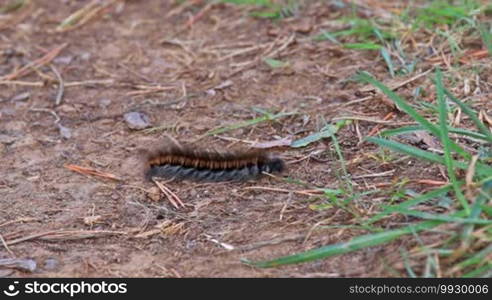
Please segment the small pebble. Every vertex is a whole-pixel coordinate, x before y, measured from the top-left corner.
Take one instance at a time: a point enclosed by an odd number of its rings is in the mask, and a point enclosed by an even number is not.
[[[72,132],[70,128],[65,127],[61,125],[58,125],[60,134],[63,138],[68,139],[70,139],[72,136]]]
[[[15,137],[10,135],[4,134],[0,134],[0,143],[3,144],[9,145],[15,142],[15,141],[19,139]]]
[[[26,259],[20,258],[4,258],[0,259],[0,267],[16,269],[27,272],[33,272],[37,269],[37,264],[35,260],[27,258]]]
[[[101,108],[105,108],[111,104],[111,100],[107,98],[104,98],[99,100],[99,105]]]
[[[91,53],[89,52],[81,52],[83,53],[79,53],[81,54],[79,55],[82,60],[87,61],[91,58]]]
[[[12,103],[13,102],[20,101],[24,101],[29,99],[31,95],[31,93],[29,92],[24,92],[22,93],[21,93],[11,98]]]
[[[73,56],[61,56],[54,59],[53,62],[57,64],[62,64],[67,65],[71,63],[73,59]]]
[[[149,117],[145,114],[140,112],[129,112],[124,115],[124,118],[129,128],[137,130],[144,129],[148,127],[150,127],[150,121]]]
[[[59,261],[55,258],[47,258],[44,262],[44,266],[42,267],[46,270],[55,270],[59,265]]]

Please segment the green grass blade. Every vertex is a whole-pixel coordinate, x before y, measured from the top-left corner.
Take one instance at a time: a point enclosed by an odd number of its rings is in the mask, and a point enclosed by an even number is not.
[[[289,112],[287,113],[279,113],[274,115],[266,114],[263,116],[232,125],[215,129],[212,130],[206,133],[206,135],[214,135],[237,129],[250,126],[255,125],[262,122],[276,120],[276,119],[296,114],[296,112]]]
[[[479,265],[486,261],[488,256],[492,254],[492,245],[490,245],[478,252],[474,255],[462,261],[455,266],[456,270],[464,269],[471,266],[475,265]]]
[[[418,125],[414,125],[410,126],[406,126],[398,128],[393,129],[389,129],[381,132],[380,135],[384,137],[387,137],[399,135],[413,132],[418,131],[424,130],[426,129],[422,126]]]
[[[336,133],[341,128],[351,123],[351,121],[347,120],[343,120],[338,122],[334,125],[330,124],[328,124],[322,128],[319,132],[312,134],[298,140],[292,142],[290,146],[290,147],[297,148],[304,147],[308,145],[321,139],[330,137]]]
[[[263,60],[269,67],[273,69],[277,68],[281,68],[289,66],[289,63],[274,59],[270,58],[264,58]]]
[[[479,140],[483,141],[488,142],[488,138],[485,135],[475,132],[460,128],[457,128],[449,127],[449,132],[452,133],[460,135],[466,136]]]
[[[364,50],[379,50],[383,47],[381,45],[373,43],[346,43],[342,45],[347,49]]]
[[[410,155],[417,158],[426,160],[432,162],[444,164],[444,160],[443,157],[437,154],[433,153],[411,146],[394,141],[376,137],[367,137],[366,140],[390,149],[401,153]]]
[[[266,6],[268,7],[272,5],[272,4],[271,0],[221,0],[221,2],[228,3],[230,3],[242,5],[249,5]]]
[[[487,48],[490,55],[492,56],[492,35],[487,29],[485,25],[486,24],[479,24],[478,27],[479,30],[483,41]]]
[[[452,188],[451,184],[446,186],[439,188],[418,196],[406,201],[399,203],[400,204],[385,207],[383,211],[379,213],[372,217],[363,224],[367,225],[376,222],[380,220],[391,213],[398,212],[416,205],[441,196],[447,194]]]
[[[0,8],[0,12],[1,14],[5,14],[13,12],[21,8],[27,4],[29,0],[13,0],[15,1],[11,1],[1,7]]]
[[[443,221],[426,221],[416,224],[410,225],[406,227],[367,235],[358,236],[347,242],[339,243],[322,247],[297,254],[283,257],[267,261],[254,262],[244,259],[242,261],[247,264],[263,268],[275,267],[288,264],[300,263],[351,252],[365,248],[380,245],[394,240],[404,235],[415,233],[424,230],[430,229],[444,223]],[[453,215],[454,216],[460,216],[464,213],[460,212]]]
[[[492,199],[492,179],[483,184],[478,195],[475,200],[473,204],[469,218],[472,219],[478,218],[482,212],[482,206],[487,203],[488,199]],[[472,242],[472,236],[471,234],[475,228],[473,224],[471,224],[464,227],[462,232],[463,244],[468,245]]]
[[[462,277],[467,278],[478,278],[476,277],[491,278],[492,276],[492,263],[490,260],[487,264],[477,269],[475,269],[468,273],[463,275]]]
[[[320,34],[314,37],[313,38],[314,41],[321,41],[328,40],[336,44],[340,44],[340,43],[333,34],[324,30],[320,33]]]
[[[457,104],[462,110],[465,114],[467,114],[477,127],[481,133],[487,137],[487,141],[492,142],[492,134],[485,124],[479,120],[479,119],[475,112],[467,105],[458,99],[450,92],[446,89],[444,87],[444,91],[446,95],[447,96],[448,96],[450,100]]]
[[[431,162],[443,164],[444,166],[444,158],[437,154],[422,150],[418,148],[407,145],[390,140],[385,139],[376,137],[367,137],[366,140],[398,152],[416,157],[417,158],[426,160]],[[492,174],[492,168],[484,164],[477,162],[476,167],[476,173],[480,176],[486,176]],[[454,166],[461,169],[466,170],[468,169],[468,164],[460,161],[455,161]]]
[[[404,100],[381,82],[372,77],[369,73],[365,72],[361,72],[358,76],[360,79],[371,84],[379,89],[387,96],[398,105],[399,108],[409,115],[416,121],[430,132],[437,137],[441,136],[440,135],[440,131],[438,127],[428,121]],[[471,160],[471,155],[465,151],[460,147],[453,142],[451,142],[451,146],[452,150],[458,153],[467,160]]]
[[[400,253],[403,260],[404,266],[410,278],[417,278],[417,276],[413,270],[409,260],[409,256],[408,252],[401,248]]]
[[[468,216],[470,212],[470,208],[462,192],[461,187],[458,183],[454,169],[452,156],[451,153],[451,141],[448,134],[447,116],[448,112],[447,105],[445,101],[444,94],[444,90],[442,82],[442,74],[440,70],[436,68],[436,89],[438,105],[439,114],[440,134],[439,136],[443,145],[444,149],[444,159],[445,165],[447,169],[448,176],[453,186],[454,191],[457,198],[460,203],[465,210]]]
[[[422,126],[418,125],[413,125],[415,126],[406,126],[398,128],[386,130],[381,132],[380,135],[384,137],[388,137],[407,133],[411,133],[417,131],[425,130],[426,129]],[[468,130],[460,128],[448,127],[448,132],[453,133],[464,136],[468,136],[468,137],[482,141],[484,141],[488,142],[488,140],[486,136],[485,135]]]
[[[353,188],[349,173],[348,173],[345,160],[341,149],[337,139],[333,131],[330,131],[330,136],[332,139],[335,150],[340,161],[340,165],[343,173],[344,179],[344,181],[346,184],[349,194],[353,194]],[[347,120],[343,120],[341,124],[346,124],[351,122]],[[342,126],[336,126],[337,130]],[[340,123],[338,121],[337,125]]]
[[[393,63],[390,55],[386,48],[382,47],[384,48],[381,48],[380,52],[385,62],[388,67],[388,71],[389,71],[391,77],[393,78],[395,77],[395,73]]]
[[[492,224],[492,220],[485,220],[477,218],[465,218],[453,217],[448,215],[440,214],[433,214],[415,210],[400,209],[397,211],[403,214],[412,216],[417,217],[422,219],[431,220],[441,221],[449,223],[471,224],[475,224],[488,225]]]

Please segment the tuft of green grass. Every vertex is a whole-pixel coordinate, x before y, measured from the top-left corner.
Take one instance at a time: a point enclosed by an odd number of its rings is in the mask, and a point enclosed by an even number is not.
[[[297,148],[304,147],[312,143],[325,138],[331,137],[342,128],[352,123],[351,122],[350,120],[343,120],[338,122],[334,125],[330,124],[328,124],[321,129],[320,131],[297,140],[293,141],[290,146],[294,148]]]
[[[225,3],[230,3],[240,5],[250,5],[260,7],[261,9],[257,11],[250,13],[251,16],[259,18],[274,19],[278,19],[283,18],[290,17],[295,15],[299,9],[299,4],[294,0],[290,0],[284,4],[280,4],[270,0],[219,0]]]
[[[263,60],[269,67],[273,69],[280,68],[288,67],[290,64],[287,62],[282,61],[270,58],[264,58]]]
[[[283,112],[275,114],[270,113],[266,111],[257,109],[257,110],[263,114],[262,116],[242,122],[235,124],[227,126],[214,129],[207,132],[206,135],[215,135],[237,129],[252,126],[264,122],[277,120],[277,119],[297,114],[296,112],[286,112],[288,113]]]
[[[479,12],[480,4],[478,1],[463,0],[450,2],[450,1],[439,0],[437,1],[430,1],[429,5],[423,8],[417,10],[417,14],[415,18],[415,26],[423,25],[431,28],[436,25],[449,24],[447,25],[455,24],[461,20],[470,18]]]
[[[0,13],[2,14],[6,14],[11,13],[20,9],[28,4],[30,0],[13,0],[0,7]]]
[[[316,41],[328,40],[336,44],[339,44],[348,49],[359,50],[375,50],[380,52],[382,58],[387,65],[389,74],[393,77],[403,74],[413,73],[417,60],[409,60],[403,49],[402,45],[398,38],[400,34],[396,28],[405,28],[402,25],[394,26],[396,24],[381,24],[374,20],[370,20],[353,16],[349,18],[343,18],[339,21],[350,28],[337,31],[329,32],[325,30],[312,38]]]
[[[341,23],[350,27],[347,29],[331,32],[323,31],[312,38],[317,41],[329,40],[336,43],[341,43],[337,40],[352,37],[356,39],[356,42],[350,43],[342,43],[346,48],[364,50],[378,50],[383,46],[377,41],[386,40],[390,40],[394,37],[393,34],[388,31],[383,29],[382,26],[373,21],[356,17],[346,18],[341,19]]]
[[[478,24],[478,28],[481,35],[483,41],[488,50],[490,56],[491,55],[492,57],[492,28],[490,25],[488,30],[487,27],[485,24]]]
[[[297,254],[266,261],[254,262],[246,259],[242,259],[242,262],[254,266],[264,268],[275,267],[288,264],[307,262],[328,257],[352,252],[358,250],[383,244],[393,241],[403,236],[424,230],[428,230],[446,222],[443,221],[433,221],[426,221],[404,227],[397,229],[363,235],[354,238],[347,242],[338,243],[322,247]],[[462,213],[456,215],[457,217],[465,215]]]
[[[492,197],[492,168],[486,162],[479,159],[475,163],[475,171],[472,177],[473,187],[477,195],[474,199],[467,199],[463,192],[465,185],[464,181],[458,180],[455,167],[468,171],[472,156],[452,140],[449,134],[473,136],[485,143],[492,143],[490,130],[480,121],[472,108],[452,95],[444,86],[441,70],[435,72],[435,85],[437,97],[437,111],[439,123],[434,124],[388,87],[367,73],[360,73],[359,79],[375,86],[398,105],[401,110],[413,118],[420,125],[394,129],[382,134],[387,137],[423,129],[441,140],[444,156],[380,137],[368,137],[368,141],[397,152],[405,154],[420,160],[426,160],[446,166],[450,184],[422,194],[415,194],[410,198],[399,203],[385,206],[381,212],[377,213],[366,221],[360,221],[362,228],[373,229],[373,232],[355,237],[349,241],[333,244],[296,254],[265,261],[253,261],[242,259],[244,263],[258,267],[265,268],[312,261],[388,243],[404,236],[412,235],[418,240],[427,256],[427,260],[422,276],[427,277],[433,276],[438,268],[436,258],[431,252],[447,257],[453,255],[456,262],[450,269],[449,274],[460,274],[464,277],[473,276],[485,276],[491,272],[491,264],[488,260],[491,251],[490,246],[480,250],[470,247],[471,243],[478,244],[490,243],[492,239],[492,218],[485,208]],[[423,244],[419,234],[430,231],[443,224],[454,224],[455,232],[449,232],[449,238],[436,249],[431,249]],[[453,128],[448,124],[447,117],[451,103],[457,105],[476,125],[478,132]],[[378,230],[370,225],[394,214],[410,216],[423,220],[418,222],[390,230]],[[418,204],[446,196],[454,191],[454,200],[447,204],[447,212],[439,213],[431,213],[414,209]],[[408,255],[404,254],[405,267],[411,277],[416,277],[415,271],[410,268]],[[326,194],[328,198],[337,201],[341,193],[340,190]],[[473,232],[485,232],[489,233],[475,236]]]

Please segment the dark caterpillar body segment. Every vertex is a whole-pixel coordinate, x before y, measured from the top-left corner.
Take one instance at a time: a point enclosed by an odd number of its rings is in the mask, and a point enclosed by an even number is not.
[[[190,147],[172,146],[165,149],[147,155],[147,169],[145,173],[146,178],[150,180],[153,177],[173,178],[179,180],[186,180],[216,182],[221,181],[242,181],[257,178],[264,172],[270,173],[281,172],[284,168],[284,162],[280,158],[274,157],[263,151],[240,151],[222,152],[213,149],[199,150]]]

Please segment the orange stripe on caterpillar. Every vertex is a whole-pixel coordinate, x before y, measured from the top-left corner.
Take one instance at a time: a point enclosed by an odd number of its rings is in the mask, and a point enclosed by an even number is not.
[[[148,180],[154,177],[173,178],[179,180],[210,181],[240,181],[252,179],[259,177],[264,172],[271,173],[282,172],[285,167],[283,160],[263,150],[250,150],[220,151],[216,149],[199,149],[195,146],[189,145],[182,146],[173,144],[154,151],[149,151],[145,153],[145,159],[146,165],[145,176]]]

